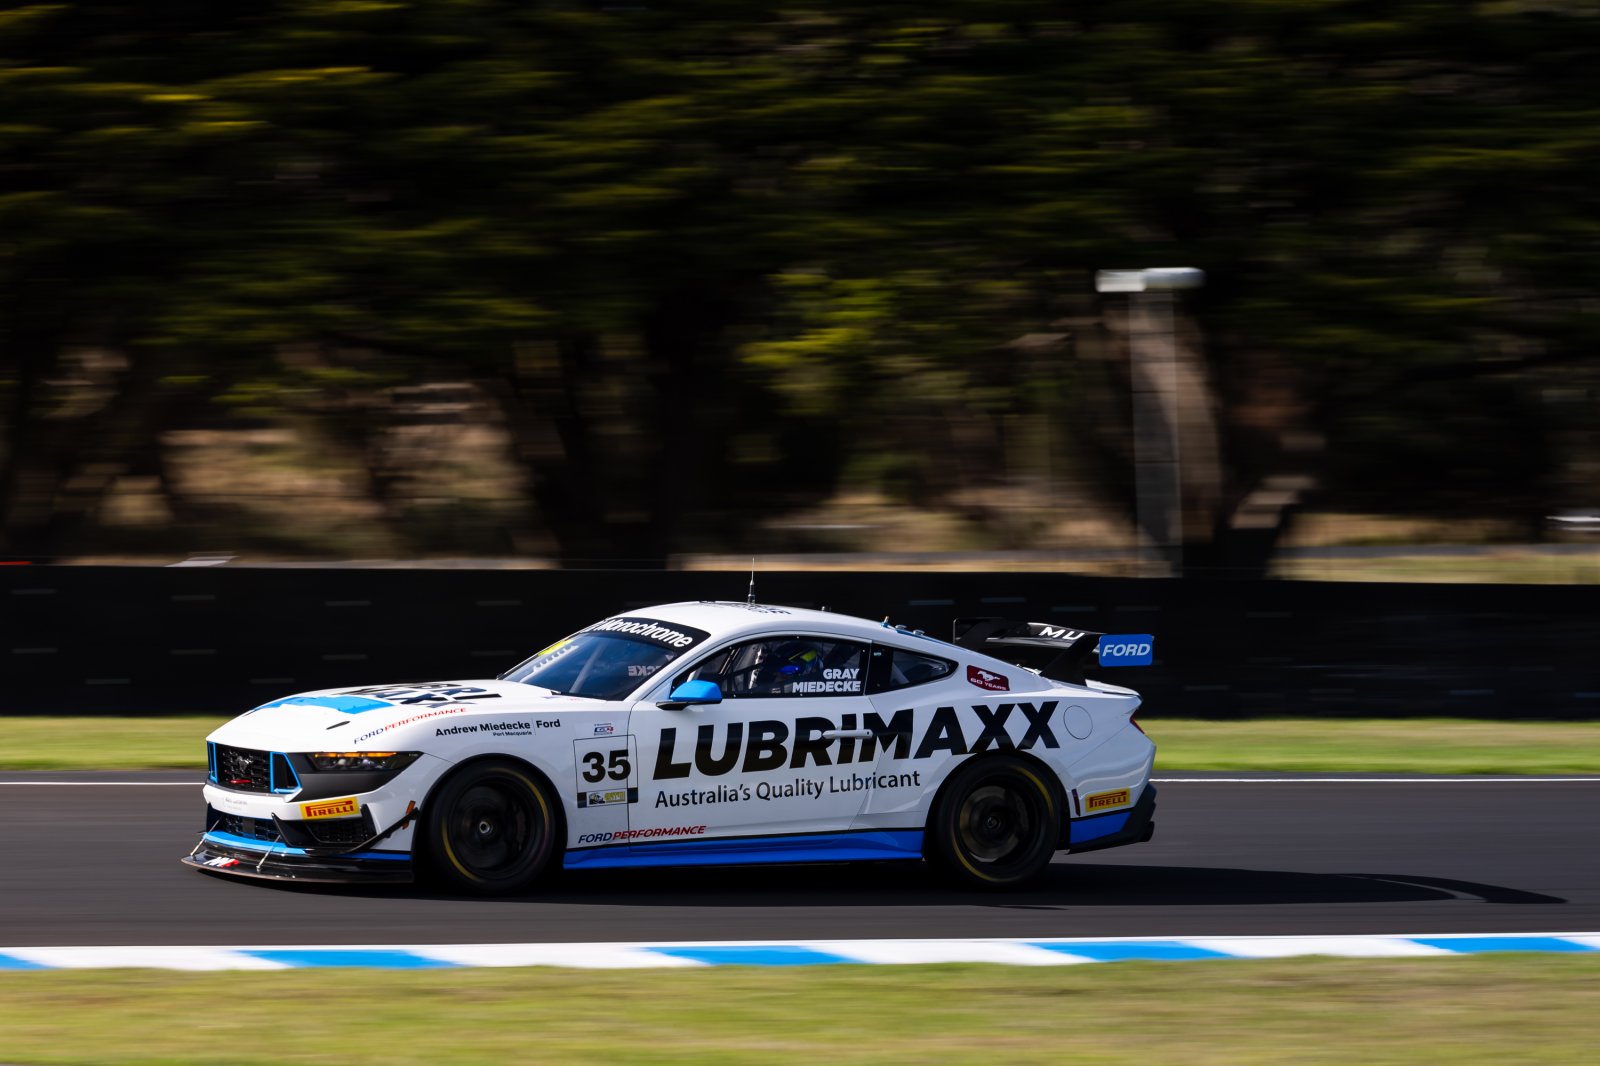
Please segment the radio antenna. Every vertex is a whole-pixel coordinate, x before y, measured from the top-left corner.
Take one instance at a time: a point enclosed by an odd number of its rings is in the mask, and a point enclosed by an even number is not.
[[[751,563],[751,572],[747,595],[747,604],[753,604],[756,602],[754,589],[755,585],[756,561],[754,555],[752,556]]]

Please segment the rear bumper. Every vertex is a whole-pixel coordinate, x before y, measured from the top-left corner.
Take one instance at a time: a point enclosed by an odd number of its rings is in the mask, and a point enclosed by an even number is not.
[[[407,883],[415,879],[410,853],[376,850],[335,854],[310,854],[303,849],[248,840],[222,833],[207,832],[194,852],[182,859],[185,864],[211,873],[268,880],[322,883]]]
[[[1156,787],[1147,784],[1136,803],[1126,810],[1073,819],[1068,826],[1068,836],[1065,846],[1068,851],[1074,853],[1103,849],[1148,841],[1154,834],[1153,818],[1156,804]]]

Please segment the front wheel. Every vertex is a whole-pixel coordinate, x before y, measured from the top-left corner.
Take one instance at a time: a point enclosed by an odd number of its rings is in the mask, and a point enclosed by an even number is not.
[[[970,886],[995,889],[1018,886],[1039,875],[1051,859],[1059,839],[1061,812],[1056,790],[1034,764],[1010,755],[971,760],[955,771],[929,823],[930,855],[954,879]]]
[[[506,760],[494,760],[470,765],[445,781],[429,801],[425,819],[425,840],[433,871],[451,886],[479,895],[511,894],[529,887],[549,866],[556,849],[557,821],[554,802],[545,789],[523,765]]]

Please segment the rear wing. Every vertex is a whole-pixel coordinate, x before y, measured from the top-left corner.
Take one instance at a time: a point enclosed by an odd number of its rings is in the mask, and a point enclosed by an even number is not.
[[[1149,665],[1153,660],[1153,638],[1150,634],[1114,635],[1036,622],[1025,622],[1002,618],[960,618],[953,623],[952,643],[1039,672],[1044,678],[1082,685],[1092,656],[1099,667]]]

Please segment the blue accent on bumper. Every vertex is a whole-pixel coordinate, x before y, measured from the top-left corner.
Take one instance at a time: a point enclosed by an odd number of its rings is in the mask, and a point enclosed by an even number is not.
[[[1412,942],[1431,946],[1455,952],[1468,953],[1517,951],[1552,952],[1592,952],[1600,949],[1558,938],[1537,936],[1512,936],[1508,937],[1408,937]]]
[[[204,839],[229,846],[270,853],[274,855],[304,856],[308,853],[302,849],[258,840],[224,832],[209,831],[202,835]],[[338,858],[390,860],[408,861],[411,857],[407,852],[367,851],[363,852],[342,854]]]
[[[302,786],[297,774],[287,757],[287,753],[273,752],[269,754],[269,789],[275,794],[292,794],[301,790]],[[280,781],[279,768],[280,763],[287,772],[292,783]]]
[[[292,696],[261,705],[256,710],[287,706],[313,706],[336,710],[348,714],[358,714],[373,710],[390,709],[396,705],[386,701],[350,696],[329,696],[325,697],[303,696]]]
[[[923,830],[910,830],[882,830],[828,834],[638,843],[633,845],[570,850],[565,855],[564,866],[569,869],[590,869],[685,865],[737,865],[761,863],[826,862],[873,860],[901,860],[921,858]]]
[[[1029,946],[1053,952],[1101,961],[1150,960],[1183,960],[1232,957],[1220,952],[1185,944],[1179,941],[1154,941],[1150,942],[1058,943],[1031,943]]]
[[[1076,845],[1112,835],[1124,829],[1131,814],[1131,810],[1123,811],[1072,820],[1070,828],[1070,844]]]
[[[386,969],[424,969],[457,968],[455,963],[419,956],[407,951],[395,950],[330,949],[326,950],[308,949],[260,949],[243,951],[242,954],[265,960],[283,963],[293,967],[374,967]]]
[[[662,947],[651,949],[657,954],[693,960],[713,965],[787,966],[849,963],[855,960],[806,947],[794,945],[737,945],[721,946],[707,945],[687,947]]]

